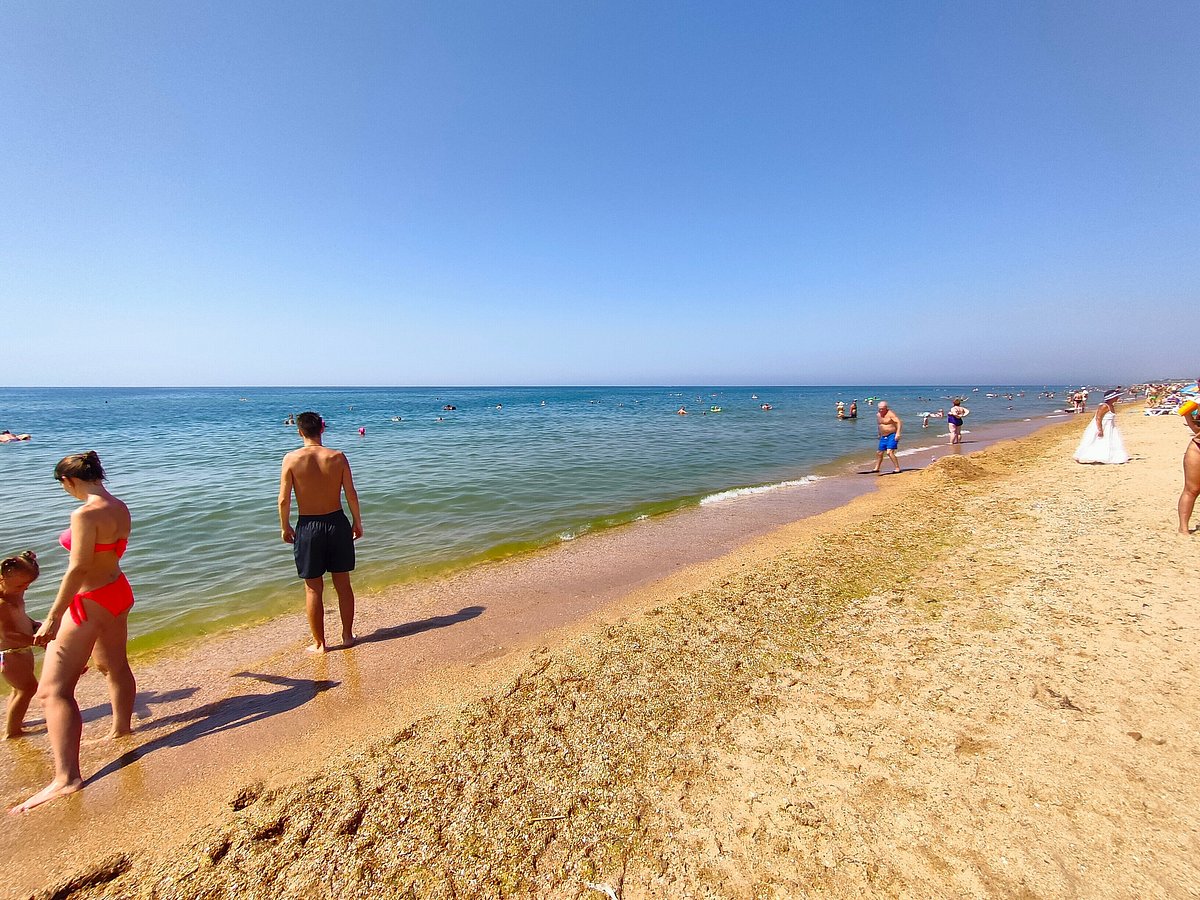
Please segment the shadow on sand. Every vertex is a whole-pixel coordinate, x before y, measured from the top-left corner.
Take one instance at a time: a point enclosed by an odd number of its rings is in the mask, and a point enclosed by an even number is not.
[[[281,676],[240,672],[237,676],[277,685],[283,689],[267,694],[255,693],[229,697],[158,719],[152,718],[147,724],[152,730],[173,729],[121,755],[91,775],[84,784],[90,785],[160,749],[184,746],[198,739],[247,725],[298,708],[321,693],[339,685],[337,681],[298,679]],[[406,637],[439,628],[448,627],[481,616],[486,606],[467,606],[455,613],[378,629],[358,639],[357,645]],[[197,688],[184,688],[165,692],[140,692],[137,697],[136,713],[140,719],[151,716],[151,705],[188,699]],[[109,704],[101,704],[83,713],[86,722],[110,713]]]
[[[184,725],[123,754],[94,773],[85,782],[86,787],[160,749],[184,746],[198,739],[254,723],[300,707],[323,692],[339,685],[339,681],[298,679],[280,676],[242,672],[235,677],[253,678],[258,681],[281,686],[282,690],[266,694],[247,694],[226,698],[150,722],[154,728]]]
[[[152,705],[165,704],[187,699],[196,693],[198,687],[187,687],[160,692],[156,691],[139,691],[135,699],[134,716],[139,720],[153,717]],[[80,711],[84,723],[89,723],[111,714],[111,704],[105,703]]]
[[[478,617],[485,611],[486,607],[477,605],[465,607],[453,614],[432,617],[419,621],[381,628],[357,639],[356,645],[383,641],[410,636],[439,628],[448,627]]]

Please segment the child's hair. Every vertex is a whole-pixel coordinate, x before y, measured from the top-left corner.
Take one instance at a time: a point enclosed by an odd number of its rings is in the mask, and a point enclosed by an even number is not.
[[[6,577],[19,570],[27,572],[35,579],[40,575],[40,569],[35,551],[27,550],[20,554],[0,560],[0,578]]]
[[[73,454],[65,457],[55,466],[54,475],[55,480],[62,482],[63,478],[68,477],[87,482],[97,482],[105,480],[105,474],[98,455],[93,449],[85,453]]]

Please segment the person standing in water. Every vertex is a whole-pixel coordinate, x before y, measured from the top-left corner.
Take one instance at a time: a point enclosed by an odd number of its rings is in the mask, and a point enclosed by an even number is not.
[[[951,437],[951,444],[961,444],[961,428],[965,418],[970,412],[963,404],[963,398],[956,398],[953,405],[947,415],[947,420]]]
[[[354,645],[353,623],[355,602],[350,575],[355,566],[354,541],[363,536],[359,502],[348,461],[343,452],[323,446],[324,421],[315,412],[303,412],[295,421],[304,446],[285,455],[282,465],[279,510],[282,541],[293,545],[298,576],[305,582],[306,610],[313,639],[309,652],[322,653],[326,651],[323,596],[325,572],[329,572],[338,600],[342,631],[342,647]],[[293,490],[296,496],[299,517],[294,530],[290,522]],[[340,505],[343,491],[352,517],[349,521]]]
[[[879,436],[877,459],[873,472],[881,475],[881,467],[885,452],[894,466],[894,470],[897,474],[901,469],[896,453],[902,428],[902,421],[890,408],[886,401],[880,400],[877,405],[877,420]]]

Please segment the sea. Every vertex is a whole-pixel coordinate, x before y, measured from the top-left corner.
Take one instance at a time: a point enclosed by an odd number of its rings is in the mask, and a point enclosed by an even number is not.
[[[964,428],[1050,416],[1062,403],[1064,385],[816,386],[814,387],[152,388],[0,388],[0,428],[33,434],[30,442],[0,445],[0,555],[35,549],[43,572],[26,597],[34,618],[52,602],[68,556],[56,542],[77,503],[51,478],[55,463],[66,454],[95,449],[104,463],[110,489],[129,504],[135,525],[123,563],[138,600],[130,619],[131,651],[152,650],[300,608],[302,598],[289,547],[280,540],[277,509],[281,457],[300,443],[288,416],[313,409],[327,420],[326,444],[346,451],[360,498],[365,535],[357,545],[356,589],[360,593],[578,539],[597,531],[705,503],[726,502],[786,485],[805,484],[874,461],[876,428],[870,398],[886,399],[905,421],[902,454],[946,442],[944,418],[922,427],[922,413],[947,408],[961,395],[972,412]],[[837,401],[858,401],[859,419],[839,422],[834,412]]]

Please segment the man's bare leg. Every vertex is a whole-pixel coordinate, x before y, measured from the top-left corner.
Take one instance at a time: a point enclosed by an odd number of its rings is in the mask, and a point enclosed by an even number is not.
[[[900,472],[901,467],[896,454],[894,450],[889,449],[887,452],[888,457],[893,464],[895,468],[895,472]]]
[[[326,652],[323,598],[324,576],[315,578],[305,579],[306,611],[314,643],[308,648],[309,652],[320,653]]]
[[[881,473],[880,472],[884,454],[883,450],[877,453],[877,459],[875,467],[872,471],[877,474]]]
[[[353,624],[355,609],[355,600],[349,571],[340,573],[331,573],[332,583],[337,594],[342,631],[342,647],[352,647],[356,640],[353,630]]]

